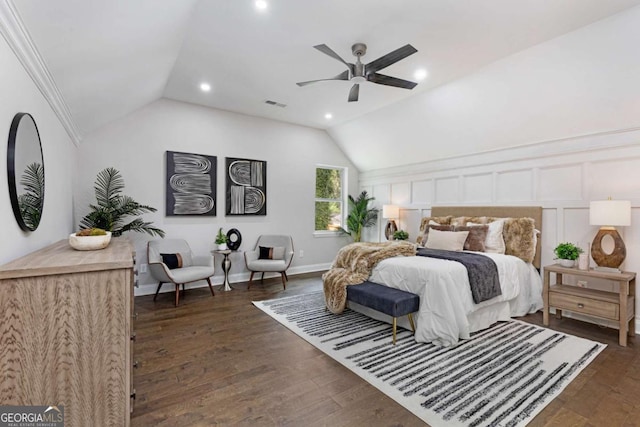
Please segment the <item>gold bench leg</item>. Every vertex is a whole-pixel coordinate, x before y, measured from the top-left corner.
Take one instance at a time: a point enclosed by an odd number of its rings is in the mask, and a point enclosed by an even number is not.
[[[393,345],[397,344],[396,343],[396,336],[397,318],[395,317],[393,317]]]
[[[410,312],[408,315],[408,317],[410,324],[411,328],[415,335],[415,327],[412,315]]]

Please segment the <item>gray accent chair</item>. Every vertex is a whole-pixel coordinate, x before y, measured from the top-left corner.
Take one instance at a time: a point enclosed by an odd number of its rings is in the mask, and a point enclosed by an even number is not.
[[[183,284],[202,280],[206,280],[213,296],[215,296],[210,277],[214,275],[215,269],[213,261],[213,256],[194,257],[188,243],[182,239],[163,239],[161,240],[149,241],[147,245],[147,252],[149,267],[149,271],[152,277],[159,281],[158,285],[154,298],[155,301],[161,288],[164,283],[173,283],[175,286],[175,305],[178,306],[179,300],[179,289],[182,284],[183,294],[185,289]],[[180,254],[182,261],[182,267],[171,269],[164,262],[161,254]]]
[[[284,289],[286,289],[286,282],[288,279],[286,272],[292,261],[294,254],[294,247],[292,237],[287,235],[261,235],[256,243],[253,251],[245,251],[244,255],[246,267],[251,273],[248,285],[249,290],[251,286],[253,277],[255,272],[261,272],[261,282],[264,277],[264,272],[275,272],[280,273]],[[264,247],[273,248],[273,259],[260,259],[260,247]]]

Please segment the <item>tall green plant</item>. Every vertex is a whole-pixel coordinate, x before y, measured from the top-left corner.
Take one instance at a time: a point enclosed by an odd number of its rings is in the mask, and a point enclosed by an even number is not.
[[[41,217],[44,200],[44,188],[45,182],[43,165],[40,163],[32,163],[27,166],[21,177],[20,183],[26,191],[18,196],[18,204],[22,218],[25,224],[30,230],[34,230],[38,227]]]
[[[127,231],[141,232],[162,237],[166,234],[163,230],[152,226],[152,222],[145,222],[139,217],[127,222],[130,217],[157,211],[153,207],[139,204],[130,197],[120,194],[124,188],[124,180],[117,169],[109,167],[98,173],[94,186],[95,194],[97,203],[90,205],[91,211],[81,220],[80,227],[85,228],[100,228],[112,232],[113,236],[118,236]]]
[[[369,197],[366,190],[360,193],[355,199],[350,195],[348,196],[350,211],[347,217],[347,228],[346,232],[351,235],[355,242],[360,242],[361,240],[363,229],[375,225],[378,214],[378,209],[369,207],[369,203],[376,199],[373,197]]]

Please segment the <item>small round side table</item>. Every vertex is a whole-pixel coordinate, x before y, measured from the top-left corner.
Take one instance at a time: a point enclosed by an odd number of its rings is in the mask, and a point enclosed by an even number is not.
[[[226,250],[216,250],[212,251],[213,253],[220,254],[224,256],[224,258],[221,263],[221,266],[224,273],[223,290],[225,291],[229,291],[233,289],[230,285],[228,278],[231,265],[231,260],[228,256],[233,252],[228,249]]]

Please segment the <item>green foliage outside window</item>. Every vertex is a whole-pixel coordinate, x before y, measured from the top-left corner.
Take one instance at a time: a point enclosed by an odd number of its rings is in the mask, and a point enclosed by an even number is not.
[[[316,168],[315,215],[315,230],[319,231],[332,230],[339,230],[342,226],[342,169],[322,168]]]

